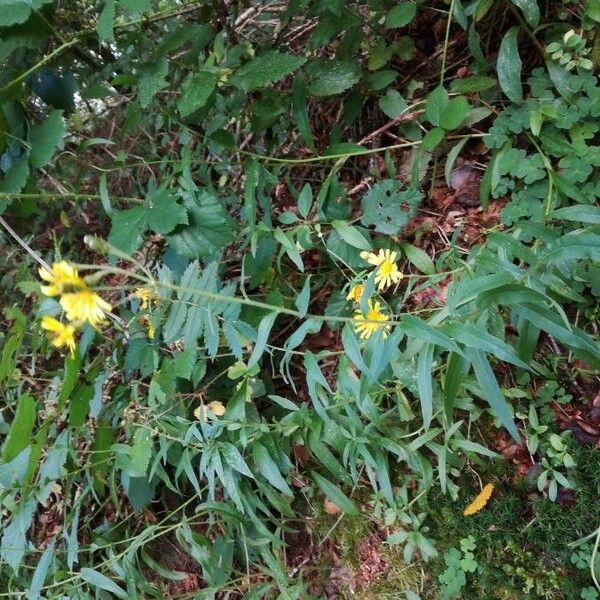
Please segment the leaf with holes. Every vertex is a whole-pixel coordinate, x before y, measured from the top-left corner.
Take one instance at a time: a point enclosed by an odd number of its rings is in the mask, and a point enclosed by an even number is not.
[[[396,180],[388,179],[377,184],[362,198],[362,206],[363,214],[361,218],[361,223],[366,226],[373,226],[377,232],[389,235],[397,234],[406,224],[410,217],[414,215],[423,195],[417,190],[410,188],[403,190],[399,189],[399,185]]]

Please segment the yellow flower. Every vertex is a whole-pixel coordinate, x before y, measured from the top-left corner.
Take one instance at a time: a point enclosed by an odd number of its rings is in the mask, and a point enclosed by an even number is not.
[[[347,300],[353,300],[356,302],[360,302],[364,291],[364,284],[358,284],[353,286],[352,286],[347,296]]]
[[[493,492],[494,488],[493,484],[488,483],[484,487],[480,493],[476,497],[465,509],[463,513],[466,517],[474,514],[481,510],[485,507],[489,500]]]
[[[210,411],[214,416],[218,417],[223,416],[226,410],[225,406],[219,401],[210,401],[207,406],[202,405],[198,406],[194,411],[195,418],[199,420],[203,415],[203,419],[206,423],[208,417],[207,412]]]
[[[141,300],[140,306],[141,310],[147,310],[152,300],[155,304],[159,303],[153,290],[148,288],[137,288],[134,293],[134,296]]]
[[[72,356],[74,355],[76,346],[75,337],[75,329],[73,325],[68,324],[64,324],[52,317],[48,316],[43,316],[41,322],[41,327],[50,333],[52,337],[51,344],[57,348],[65,346],[69,348]]]
[[[76,292],[63,294],[60,300],[61,305],[65,311],[68,320],[74,322],[88,322],[95,328],[106,319],[105,312],[111,312],[112,306],[94,292],[86,288]]]
[[[373,303],[369,298],[368,303],[368,310],[365,316],[360,310],[356,310],[354,318],[354,329],[361,339],[368,339],[378,330],[383,328],[383,333],[385,339],[390,331],[390,325],[385,323],[389,320],[389,316],[381,311],[381,303],[377,302]]]
[[[360,252],[360,257],[371,265],[378,266],[385,261],[388,260],[391,262],[395,262],[397,258],[397,252],[389,249],[379,249],[378,253],[376,254],[372,252],[364,251]]]
[[[398,268],[395,262],[393,262],[389,259],[385,259],[377,268],[375,278],[375,282],[378,286],[379,291],[384,291],[390,286],[399,282],[403,278],[403,274]]]
[[[398,268],[396,264],[397,256],[397,252],[389,249],[380,249],[377,254],[365,251],[361,252],[360,256],[370,264],[376,266],[375,282],[378,286],[378,291],[384,291],[392,285],[397,283],[403,278],[403,274]]]
[[[42,293],[48,296],[56,296],[62,294],[67,289],[80,289],[85,288],[85,283],[78,273],[76,269],[66,261],[54,262],[50,270],[43,268],[39,268],[39,274],[42,279],[50,284],[41,286]]]

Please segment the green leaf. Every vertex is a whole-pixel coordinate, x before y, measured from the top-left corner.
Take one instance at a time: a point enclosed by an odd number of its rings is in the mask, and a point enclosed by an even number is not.
[[[311,150],[315,150],[315,144],[311,129],[306,98],[306,86],[304,76],[295,76],[292,88],[292,99],[293,113],[295,124],[302,138],[306,144]]]
[[[296,299],[295,304],[302,316],[306,315],[308,309],[310,298],[310,283],[311,275],[308,275],[304,282],[303,287],[300,293]]]
[[[96,28],[100,42],[109,41],[114,40],[114,30],[115,8],[114,0],[106,0],[97,22]]]
[[[263,354],[267,344],[269,335],[278,314],[277,312],[271,312],[262,318],[258,328],[257,337],[255,345],[251,355],[248,361],[247,367],[249,368],[256,364]]]
[[[469,138],[463,138],[451,149],[447,156],[444,171],[445,179],[446,183],[450,188],[451,184],[452,172],[457,158],[465,144]]]
[[[83,567],[80,571],[80,577],[94,588],[99,588],[107,591],[117,596],[117,597],[127,599],[129,595],[126,591],[100,572],[94,569]]]
[[[119,2],[124,11],[133,14],[138,14],[152,11],[152,8],[150,0],[119,0]]]
[[[5,27],[17,24],[24,23],[30,15],[31,9],[28,2],[24,0],[6,0],[2,4],[0,12],[0,27]]]
[[[276,50],[270,50],[260,55],[244,65],[230,80],[231,83],[246,92],[263,87],[268,86],[280,80],[284,77],[292,73],[300,67],[306,62],[306,58],[286,53],[282,53]]]
[[[112,245],[124,252],[130,254],[139,247],[142,238],[141,237],[146,228],[147,219],[146,210],[143,206],[136,206],[136,207],[117,212],[112,215],[111,224],[112,224],[110,233],[108,237],[108,242]]]
[[[458,391],[466,376],[470,364],[459,354],[452,352],[449,356],[443,385],[444,399],[444,412],[447,425],[452,423],[452,416],[454,404]]]
[[[459,347],[453,340],[444,333],[421,320],[421,319],[412,315],[404,314],[401,318],[401,329],[410,337],[437,345],[448,350],[461,354]]]
[[[347,496],[336,486],[324,477],[314,471],[311,474],[314,480],[326,496],[338,507],[347,514],[351,516],[359,516],[360,513],[358,509],[351,499]]]
[[[459,128],[469,112],[470,106],[464,95],[454,98],[443,108],[440,119],[440,126],[447,130],[451,130]]]
[[[423,138],[422,142],[422,146],[423,150],[430,152],[434,150],[441,142],[445,135],[445,130],[440,127],[435,127],[426,134]]]
[[[600,207],[593,205],[578,205],[561,208],[556,210],[551,215],[553,219],[560,219],[568,221],[587,223],[596,224],[596,225],[600,224]]]
[[[520,441],[519,434],[513,419],[509,405],[503,396],[487,358],[483,351],[471,348],[466,348],[465,351],[473,366],[477,380],[483,395],[502,424],[518,444]]]
[[[168,190],[155,190],[148,195],[146,199],[148,208],[146,214],[147,224],[147,228],[164,235],[170,233],[177,226],[183,224],[188,224],[187,212],[184,206],[178,203],[176,195]]]
[[[443,86],[437,86],[427,97],[424,116],[426,120],[436,127],[440,125],[443,110],[445,109],[448,104],[448,94]]]
[[[365,226],[373,225],[378,232],[390,235],[396,235],[406,224],[411,216],[415,214],[422,197],[421,193],[417,189],[410,188],[403,190],[399,189],[399,183],[394,180],[388,179],[375,184],[363,198],[361,203],[363,212],[361,223]],[[402,207],[404,203],[408,208]]]
[[[21,451],[31,444],[33,429],[36,418],[36,402],[34,398],[27,394],[23,394],[19,399],[15,416],[10,426],[10,430],[4,445],[2,456],[4,462],[9,462],[15,458]]]
[[[397,90],[389,89],[378,101],[378,105],[385,115],[391,119],[393,119],[400,115],[408,106],[407,102]]]
[[[540,10],[538,5],[537,0],[511,0],[514,5],[521,9],[524,17],[527,22],[532,28],[536,28],[538,26],[540,19]]]
[[[31,580],[31,583],[27,597],[32,597],[41,598],[40,593],[44,584],[50,565],[54,558],[54,551],[56,540],[55,536],[44,551],[37,564]]]
[[[178,252],[184,256],[191,258],[203,257],[208,258],[212,256],[227,244],[233,241],[235,235],[231,217],[219,199],[207,191],[196,193],[188,192],[184,194],[184,205],[187,210],[189,222],[188,226],[182,225],[177,227],[173,233],[167,235],[167,239],[172,247]]]
[[[253,457],[259,472],[266,478],[268,482],[283,493],[289,496],[293,496],[293,492],[281,474],[279,468],[267,450],[263,445],[255,443],[252,447]]]
[[[331,224],[343,240],[350,245],[361,250],[372,250],[372,246],[367,238],[365,238],[359,230],[349,224],[345,221],[335,220]]]
[[[497,70],[499,82],[502,89],[506,96],[512,101],[520,104],[523,100],[523,88],[521,80],[522,61],[521,61],[518,50],[518,39],[519,27],[512,27],[504,36],[501,42],[497,62]]]
[[[388,28],[400,28],[409,24],[414,18],[416,14],[416,4],[413,2],[401,2],[399,5],[395,6],[386,14],[385,25]]]
[[[462,93],[469,93],[485,91],[492,88],[496,85],[496,79],[483,75],[474,75],[466,78],[453,80],[450,86],[451,92]]]
[[[148,63],[144,64],[140,68],[138,76],[139,101],[143,109],[149,106],[156,93],[167,85],[166,77],[168,73],[168,60],[164,55]]]
[[[305,183],[298,197],[297,203],[299,212],[303,218],[306,218],[310,212],[312,206],[313,198],[313,194],[312,189],[309,183]]]
[[[182,86],[182,94],[178,103],[178,109],[182,117],[190,115],[204,106],[213,92],[217,84],[217,74],[206,71],[200,71],[199,73],[186,79]]]
[[[29,141],[31,145],[30,160],[32,166],[40,168],[46,165],[50,160],[56,149],[60,144],[65,134],[65,125],[62,116],[62,111],[54,110],[50,114],[43,122],[32,129],[31,135]]]
[[[434,344],[426,343],[419,354],[417,364],[417,383],[423,421],[423,427],[426,432],[429,428],[433,413],[433,396],[432,377],[433,355]]]
[[[276,228],[273,233],[275,239],[281,243],[283,248],[290,259],[297,266],[300,271],[304,272],[304,265],[298,249],[296,245],[284,231],[279,228]]]
[[[229,465],[238,472],[247,477],[254,479],[254,477],[247,464],[237,448],[232,443],[226,442],[221,449],[221,454]]]
[[[512,346],[485,331],[481,327],[464,322],[452,323],[446,326],[446,331],[450,337],[456,341],[463,344],[467,347],[482,350],[504,361],[524,369],[529,370],[530,366],[519,358]]]
[[[435,267],[433,262],[426,252],[419,248],[407,243],[402,245],[403,250],[410,263],[422,272],[429,275],[433,274],[435,271]]]
[[[306,69],[310,78],[310,82],[308,88],[310,95],[319,97],[336,95],[344,92],[356,84],[360,78],[360,69],[357,60],[350,59],[343,61],[328,61],[323,59],[319,59],[311,63]]]

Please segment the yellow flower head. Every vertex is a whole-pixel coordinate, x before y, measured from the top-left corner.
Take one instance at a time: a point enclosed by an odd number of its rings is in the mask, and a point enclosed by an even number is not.
[[[225,406],[219,401],[212,401],[205,405],[200,405],[194,410],[194,414],[195,418],[199,420],[202,416],[206,423],[208,416],[207,412],[210,411],[214,416],[218,417],[223,416],[226,410]]]
[[[393,262],[389,259],[385,259],[377,268],[375,278],[375,282],[378,286],[379,291],[384,291],[390,286],[399,282],[403,278],[403,274],[398,268],[395,262]]]
[[[352,300],[356,302],[360,302],[364,291],[364,284],[358,284],[351,287],[349,292],[347,296],[347,300]]]
[[[356,310],[354,318],[354,329],[361,339],[368,339],[378,330],[383,328],[383,334],[385,339],[390,331],[390,325],[385,322],[389,320],[389,316],[381,311],[381,302],[373,302],[370,298],[368,301],[368,310],[366,316],[360,310]]]
[[[379,291],[384,291],[392,285],[397,283],[403,278],[403,274],[398,268],[396,263],[397,257],[397,252],[389,249],[380,249],[377,254],[364,251],[359,255],[370,264],[376,267],[375,281]]]
[[[360,253],[360,257],[371,265],[378,266],[385,261],[388,260],[391,262],[395,262],[397,258],[397,252],[389,249],[379,249],[378,253],[363,251]]]
[[[63,294],[60,300],[61,305],[65,311],[68,320],[74,322],[78,323],[87,321],[95,328],[106,319],[105,313],[112,310],[112,306],[90,289],[85,288],[76,292]]]
[[[65,346],[69,348],[72,356],[74,355],[76,346],[75,337],[75,327],[69,324],[64,324],[52,317],[48,316],[43,316],[41,322],[41,327],[50,333],[51,337],[51,344],[57,348],[61,348]]]
[[[85,287],[85,283],[78,273],[76,269],[66,261],[54,262],[50,270],[43,268],[39,268],[39,274],[41,278],[50,284],[41,286],[42,293],[48,296],[56,296],[62,294],[67,289],[81,289]]]
[[[136,289],[133,295],[142,301],[140,305],[141,310],[147,310],[152,300],[155,304],[159,303],[153,290],[149,288],[145,288],[141,287]]]
[[[469,505],[464,509],[463,515],[468,516],[472,515],[478,512],[484,508],[488,502],[493,492],[494,488],[493,484],[488,483]]]

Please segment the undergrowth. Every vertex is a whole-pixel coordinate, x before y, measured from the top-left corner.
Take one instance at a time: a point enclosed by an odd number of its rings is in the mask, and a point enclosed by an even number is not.
[[[600,309],[600,165],[599,2],[488,0],[413,1],[269,0],[245,3],[150,0],[11,0],[0,3],[0,395],[0,598],[408,598],[536,598],[593,600],[598,597],[600,522],[600,352],[597,319]]]

